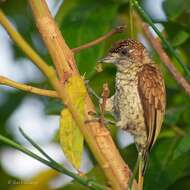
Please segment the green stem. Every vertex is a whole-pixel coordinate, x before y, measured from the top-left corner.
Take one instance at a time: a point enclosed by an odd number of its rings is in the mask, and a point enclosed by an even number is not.
[[[134,31],[133,18],[133,1],[131,0],[129,2],[129,12],[130,26],[130,36],[133,40],[134,36]]]
[[[86,178],[80,176],[68,170],[52,159],[50,158],[53,162],[51,160],[51,162],[47,160],[42,158],[24,147],[9,139],[1,135],[0,136],[0,141],[16,149],[33,158],[39,161],[53,169],[57,170],[57,171],[62,173],[71,177],[77,181],[81,184],[87,186],[92,189],[97,190],[105,190],[108,188],[95,182]],[[43,153],[47,154],[43,151]],[[40,149],[42,150],[41,147]],[[35,142],[34,144],[36,144]],[[39,146],[38,147],[39,149]]]
[[[20,133],[21,133],[26,140],[29,141],[32,146],[33,146],[43,155],[51,162],[53,163],[54,161],[51,157],[44,152],[39,145],[34,142],[30,137],[26,135],[24,131],[21,129],[23,128],[19,128]]]
[[[138,171],[140,161],[140,157],[138,156],[135,166],[133,170],[133,172],[130,178],[129,185],[129,190],[133,190],[133,185],[132,187],[133,183],[133,182]]]
[[[183,68],[185,72],[186,72],[189,77],[190,77],[190,71],[187,66],[181,59],[177,53],[167,40],[163,37],[161,33],[154,24],[150,17],[149,16],[145,11],[139,4],[137,0],[132,0],[133,2],[134,7],[135,7],[143,18],[153,29],[162,41],[163,42],[165,46],[174,57],[177,61]]]

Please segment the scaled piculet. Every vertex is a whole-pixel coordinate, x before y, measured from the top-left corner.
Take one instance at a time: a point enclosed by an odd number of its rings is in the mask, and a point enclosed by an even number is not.
[[[102,63],[113,63],[117,67],[116,80],[116,87],[115,94],[107,102],[106,110],[113,112],[116,118],[117,122],[117,126],[129,132],[133,135],[138,151],[142,155],[142,159],[145,163],[147,156],[156,140],[161,128],[165,111],[166,99],[164,80],[162,75],[160,71],[149,56],[147,50],[141,43],[134,40],[128,39],[116,43],[114,47],[110,49],[109,53],[106,57],[101,60]]]

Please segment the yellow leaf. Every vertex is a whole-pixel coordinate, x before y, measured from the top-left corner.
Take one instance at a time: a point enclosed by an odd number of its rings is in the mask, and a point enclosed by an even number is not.
[[[66,85],[65,86],[65,90],[67,91],[68,97],[72,102],[74,109],[78,111],[80,119],[83,120],[84,120],[84,112],[85,100],[87,93],[86,89],[83,83],[83,80],[78,76],[74,76],[70,77]]]
[[[80,130],[75,121],[74,121],[72,116],[68,109],[64,109],[61,113],[60,126],[60,133],[59,131],[60,139],[60,143],[65,155],[67,158],[76,169],[79,169],[80,167],[82,157],[83,149],[83,140],[84,142],[83,136]]]
[[[9,181],[10,185],[12,184],[13,186],[14,187],[10,189],[12,190],[44,190],[52,190],[52,188],[50,188],[49,183],[54,177],[58,176],[59,173],[56,171],[51,169],[49,170],[43,171],[29,180],[27,181],[15,180]]]

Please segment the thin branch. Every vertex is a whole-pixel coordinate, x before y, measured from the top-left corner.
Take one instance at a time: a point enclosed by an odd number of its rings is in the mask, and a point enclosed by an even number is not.
[[[25,139],[30,142],[30,144],[34,147],[43,155],[49,160],[51,164],[55,166],[60,171],[62,171],[63,170],[65,174],[65,170],[66,170],[62,165],[57,162],[46,153],[42,148],[27,135],[22,129],[23,128],[19,128],[19,130]],[[109,189],[105,186],[99,184],[92,180],[86,179],[82,181],[81,182],[81,177],[78,179],[80,179],[80,183],[89,187],[92,189],[98,190],[97,189],[101,190],[105,190]],[[77,175],[75,174],[77,177],[82,175]]]
[[[37,143],[36,143],[24,132],[22,128],[19,128],[19,130],[23,137],[29,142],[30,142],[30,144],[34,147],[43,155],[51,162],[53,163],[57,163],[44,151],[43,150]]]
[[[84,103],[82,106],[85,112],[79,112],[77,108],[76,103],[78,99],[78,95],[81,89],[86,89],[83,81],[76,66],[74,57],[73,53],[69,48],[63,38],[61,33],[58,28],[49,11],[45,0],[29,0],[36,22],[39,31],[48,49],[54,63],[57,69],[61,67],[62,69],[56,70],[62,83],[62,89],[55,89],[65,103],[79,127],[85,138],[93,154],[97,160],[104,172],[107,178],[113,189],[122,190],[126,189],[128,185],[131,172],[128,166],[126,165],[114,143],[109,133],[106,128],[102,127],[99,122],[86,124],[85,123],[86,120],[91,120],[94,118],[88,114],[91,110],[95,112],[95,107],[92,102],[89,96],[86,91]],[[66,72],[68,77],[67,80],[63,80],[63,76]],[[70,92],[67,91],[69,86]],[[102,135],[97,132],[101,131]],[[72,81],[76,81],[72,85]],[[134,187],[136,184],[134,181]]]
[[[0,140],[1,142],[6,144],[16,149],[33,158],[37,160],[55,170],[59,172],[69,176],[76,180],[77,181],[81,184],[82,184],[90,188],[90,189],[99,190],[105,190],[108,188],[104,186],[99,184],[92,180],[90,180],[86,178],[80,176],[68,170],[51,158],[50,161],[47,160],[41,157],[27,149],[21,145],[1,135],[0,136]],[[40,148],[41,151],[47,155],[37,144],[33,142],[36,146],[34,147]]]
[[[161,44],[159,40],[155,38],[151,32],[150,31],[147,24],[143,24],[143,29],[147,37],[151,43],[153,47],[156,51],[160,57],[160,58],[167,68],[171,74],[174,78],[185,91],[190,97],[190,85],[186,80],[175,67],[168,55],[167,55],[163,49]]]
[[[119,26],[113,29],[109,32],[105,34],[98,38],[97,39],[85,44],[75,48],[70,49],[75,53],[78,53],[80,51],[94,46],[100,43],[108,38],[113,35],[118,33],[122,33],[125,29],[125,26]]]
[[[16,44],[33,62],[45,75],[50,81],[52,85],[56,90],[59,95],[59,97],[62,97],[63,92],[62,85],[58,79],[56,73],[56,72],[53,67],[49,66],[32,48],[25,40],[21,35],[20,33],[15,30],[15,29],[6,17],[1,9],[0,10],[0,23],[8,33],[13,40]]]
[[[35,94],[42,96],[46,96],[54,98],[59,98],[59,97],[56,91],[51,90],[47,90],[38,88],[28,85],[16,82],[12,80],[2,76],[0,76],[0,84],[7,86],[8,86],[24,91]]]
[[[173,56],[182,67],[189,77],[190,77],[190,71],[188,67],[182,60],[175,50],[168,41],[164,38],[162,34],[154,24],[150,17],[148,15],[145,11],[139,4],[137,0],[132,0],[135,8],[136,8],[142,17],[153,29],[162,41],[167,49]]]
[[[106,105],[110,92],[109,88],[107,83],[103,84],[103,89],[101,97],[102,95],[102,103],[100,103],[100,122],[101,126],[104,126],[104,117]]]

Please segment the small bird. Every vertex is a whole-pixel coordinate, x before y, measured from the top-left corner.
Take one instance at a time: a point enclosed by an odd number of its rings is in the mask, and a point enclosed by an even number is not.
[[[139,42],[131,39],[127,39],[116,43],[113,48],[111,48],[107,56],[99,61],[102,63],[113,63],[117,69],[115,85],[116,87],[115,93],[107,102],[106,110],[114,113],[116,120],[116,125],[122,129],[128,131],[134,136],[134,140],[139,154],[139,159],[141,156],[141,169],[139,163],[139,174],[143,181],[144,172],[146,164],[147,157],[151,149],[157,138],[161,128],[164,116],[166,103],[166,96],[164,80],[162,75],[160,71],[149,56],[148,52],[144,46]]]

